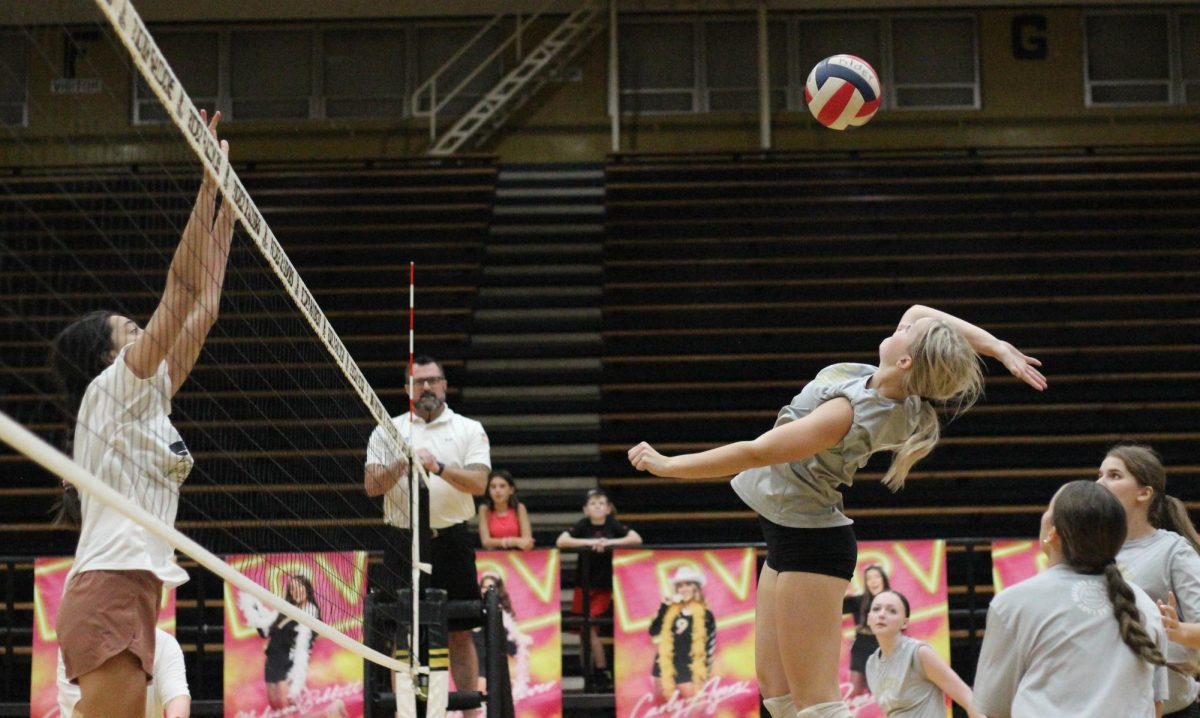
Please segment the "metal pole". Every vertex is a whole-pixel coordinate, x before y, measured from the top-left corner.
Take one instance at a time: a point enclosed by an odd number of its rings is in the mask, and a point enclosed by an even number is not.
[[[609,0],[609,43],[608,100],[610,116],[611,151],[615,153],[620,151],[620,128],[619,69],[618,17],[617,0]]]
[[[771,128],[771,122],[769,60],[769,39],[766,0],[758,0],[757,9],[758,43],[759,114],[760,134],[760,148],[766,150],[770,150],[772,145]]]

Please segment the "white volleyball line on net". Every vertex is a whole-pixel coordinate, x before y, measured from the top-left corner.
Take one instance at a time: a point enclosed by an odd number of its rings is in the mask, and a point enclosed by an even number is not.
[[[427,481],[427,472],[415,458],[410,445],[400,434],[380,400],[303,281],[229,162],[222,154],[201,118],[198,110],[178,79],[130,0],[93,0],[130,54],[140,73],[158,98],[166,114],[179,129],[205,168],[217,181],[225,202],[231,203],[244,231],[254,242],[314,331],[393,445],[409,458],[410,498],[409,530],[412,535],[413,575],[430,568],[420,561],[417,537],[420,525],[418,504],[413,487],[416,481]],[[411,671],[407,666],[403,672],[427,672],[427,668],[419,665],[419,601],[414,600],[411,627]],[[386,666],[402,665],[390,658]]]
[[[0,439],[48,470],[71,483],[172,546],[235,587],[258,598],[262,603],[287,616],[356,655],[396,672],[411,675],[412,666],[380,653],[311,615],[260,585],[197,543],[119,493],[6,414],[0,410]]]

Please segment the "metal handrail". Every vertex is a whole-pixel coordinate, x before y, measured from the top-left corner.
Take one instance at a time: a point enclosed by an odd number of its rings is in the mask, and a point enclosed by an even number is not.
[[[498,57],[516,43],[520,55],[520,43],[525,29],[541,17],[556,0],[545,0],[532,14],[522,17],[523,13],[499,13],[487,23],[426,80],[413,91],[411,99],[411,112],[413,117],[430,117],[430,138],[435,141],[437,136],[437,120],[439,111],[454,99]],[[439,98],[437,88],[439,78],[445,73],[472,47],[510,14],[516,18],[516,26],[513,33],[501,43],[454,87]],[[429,95],[429,109],[423,112],[420,107],[422,97],[427,91]]]

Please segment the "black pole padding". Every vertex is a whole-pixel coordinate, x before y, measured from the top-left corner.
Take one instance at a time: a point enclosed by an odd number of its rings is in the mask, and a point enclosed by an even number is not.
[[[485,694],[479,691],[452,691],[448,693],[447,710],[454,711],[474,710],[482,706],[486,699]]]
[[[479,618],[484,610],[483,602],[475,600],[454,600],[446,602],[446,617],[449,619],[465,619],[467,620]]]
[[[488,680],[487,711],[487,718],[515,718],[515,712],[508,663],[506,630],[503,624],[502,610],[497,592],[493,586],[484,596],[485,642]]]

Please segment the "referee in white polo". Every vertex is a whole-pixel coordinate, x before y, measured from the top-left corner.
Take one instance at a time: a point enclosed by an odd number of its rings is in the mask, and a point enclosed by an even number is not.
[[[484,495],[491,467],[490,444],[481,423],[456,413],[445,403],[447,384],[441,365],[429,355],[414,357],[412,370],[413,414],[404,413],[391,419],[402,437],[410,437],[418,459],[429,474],[429,523],[432,533],[427,557],[433,568],[428,586],[445,590],[450,600],[479,600],[474,548],[465,523],[475,515],[474,495]],[[404,479],[409,467],[405,456],[395,454],[380,427],[376,428],[369,441],[363,486],[369,496],[383,496],[385,521],[390,525],[408,529],[408,496]],[[471,630],[481,625],[480,618],[450,620],[448,637],[451,673],[456,685],[468,690],[477,685],[479,669]],[[411,557],[407,545],[393,547],[391,541],[385,554],[385,569],[394,576],[410,575]]]

